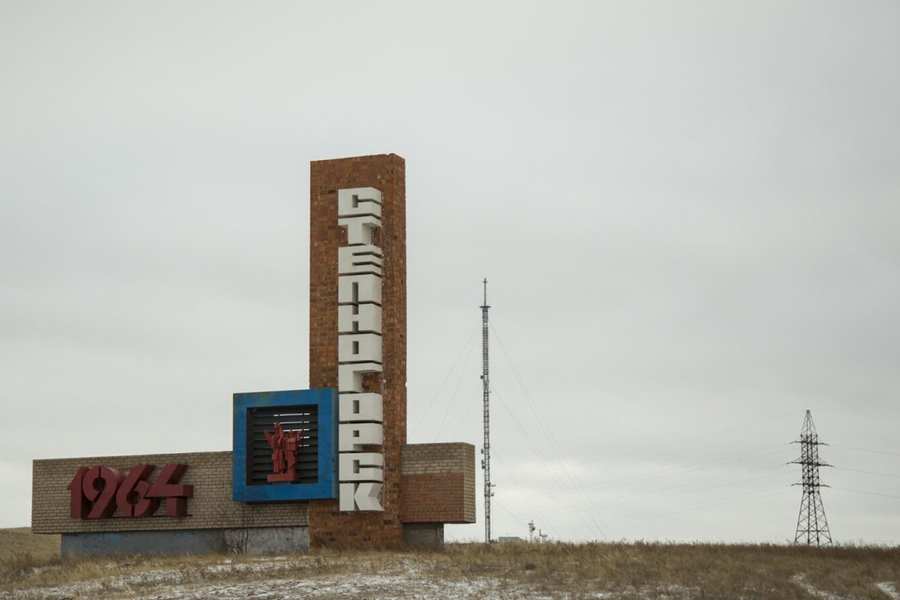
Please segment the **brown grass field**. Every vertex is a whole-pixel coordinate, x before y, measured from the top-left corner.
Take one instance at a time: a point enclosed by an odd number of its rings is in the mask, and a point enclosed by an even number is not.
[[[29,554],[37,560],[45,560],[52,559],[59,554],[60,542],[60,535],[32,535],[29,527],[9,529],[0,529],[0,559],[3,563],[20,555]]]
[[[0,598],[152,598],[156,599],[249,598],[385,599],[390,598],[581,598],[628,599],[638,598],[755,599],[861,599],[900,600],[900,547],[842,546],[824,549],[771,545],[661,544],[656,543],[520,544],[450,544],[441,552],[406,551],[382,552],[314,550],[304,554],[262,557],[218,555],[187,557],[60,559],[58,536],[32,536],[28,529],[0,530]]]

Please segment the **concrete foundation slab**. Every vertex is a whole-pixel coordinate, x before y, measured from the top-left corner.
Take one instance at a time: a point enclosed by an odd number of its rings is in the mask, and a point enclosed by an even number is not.
[[[406,545],[411,548],[439,550],[444,548],[444,523],[405,523],[403,526],[403,538]]]
[[[61,538],[61,555],[65,557],[91,556],[207,554],[221,552],[231,552],[257,554],[271,553],[304,552],[309,551],[309,527],[304,526],[264,528],[113,532],[91,533],[64,533]]]

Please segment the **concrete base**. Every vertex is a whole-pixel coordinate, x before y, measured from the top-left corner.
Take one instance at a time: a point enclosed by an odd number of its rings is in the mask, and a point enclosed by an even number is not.
[[[404,543],[411,548],[415,548],[439,550],[444,548],[444,523],[403,523],[403,531]]]
[[[65,557],[127,555],[158,555],[205,554],[223,552],[261,554],[265,553],[304,552],[309,550],[309,527],[276,527],[268,528],[150,531],[61,534],[61,555]]]
[[[257,528],[246,530],[237,530],[240,532],[247,531],[249,534],[246,552],[250,554],[282,553],[291,552],[307,552],[309,548],[309,527],[278,527],[276,528]]]

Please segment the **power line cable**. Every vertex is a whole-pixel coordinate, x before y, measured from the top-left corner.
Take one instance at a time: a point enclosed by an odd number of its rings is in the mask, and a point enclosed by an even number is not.
[[[466,403],[466,410],[461,419],[459,419],[457,427],[451,439],[456,439],[465,424],[468,422],[468,418],[472,410],[478,403],[472,401],[478,391],[476,386],[467,398]]]
[[[833,489],[842,491],[855,493],[874,496],[878,496],[896,499],[900,499],[900,496],[873,492],[863,492],[865,491],[829,486]]]
[[[706,485],[698,488],[688,489],[661,494],[652,492],[647,494],[639,493],[621,497],[613,502],[598,504],[598,507],[606,509],[627,504],[632,504],[642,499],[646,502],[654,502],[688,494],[695,494],[725,487],[732,487],[736,484],[733,480],[713,485]],[[693,482],[659,489],[658,492],[677,489],[681,487],[733,478],[733,475],[728,475],[697,482]],[[769,478],[769,473],[760,476],[744,479],[739,483],[749,483]],[[776,465],[750,471],[752,472],[769,471],[773,469],[781,469],[785,465]],[[650,509],[654,511],[666,509]],[[557,514],[553,512],[549,514]]]
[[[410,433],[410,437],[414,435],[420,425],[432,407],[452,374],[454,369],[465,352],[468,347],[469,351],[469,357],[471,354],[472,343],[479,328],[474,328],[469,340],[463,348],[451,367],[440,386],[423,413]]]
[[[748,497],[758,498],[760,494],[771,495],[788,491],[791,486],[779,486],[774,488],[769,488],[763,491],[757,490],[750,492],[745,492],[696,501],[682,505],[671,510],[667,508],[659,509],[655,509],[622,515],[628,520],[640,520],[633,517],[642,517],[646,515],[653,515],[649,518],[657,518],[660,516],[664,516],[706,508],[718,506],[726,503],[725,500],[735,500],[739,501]]]
[[[684,505],[675,510],[663,509],[656,509],[623,515],[625,518],[611,521],[615,524],[653,519],[698,510],[751,500],[755,500],[783,494],[789,491],[791,486],[782,486],[761,491],[747,492],[725,496],[714,499],[700,501]]]
[[[796,416],[803,413],[803,410],[790,413],[771,418],[742,425],[723,429],[708,433],[672,441],[652,446],[641,448],[618,454],[599,457],[590,462],[595,462],[623,457],[672,446],[700,439],[731,432],[762,424],[764,424],[783,419]]]
[[[521,495],[527,500],[529,507],[533,512],[535,514],[544,521],[550,523],[550,522],[535,504],[531,500],[531,495],[526,493],[515,476],[512,471],[497,453],[495,448],[494,455],[498,460],[506,472]]]
[[[503,397],[496,389],[495,385],[492,383],[491,388],[496,398],[500,400],[501,404],[504,408],[515,426],[522,435],[526,442],[532,450],[536,457],[540,460],[558,488],[565,490],[567,485],[557,477],[557,469],[552,468],[543,454],[533,440],[533,436],[529,435]],[[576,506],[576,509],[580,510],[585,513],[586,521],[591,522],[600,534],[605,537],[607,534],[590,514],[584,506]]]
[[[856,469],[845,467],[833,467],[839,470],[850,471],[862,473],[894,478],[900,478],[900,475],[888,473],[879,472]]]
[[[879,415],[868,415],[857,413],[853,413],[839,412],[817,409],[817,413],[823,413],[836,415],[841,416],[847,416],[880,420],[887,419],[896,420],[900,420],[900,417],[895,416]]]
[[[580,480],[573,472],[567,458],[564,454],[560,445],[556,439],[528,390],[521,376],[495,327],[491,323],[491,328],[510,367],[523,393],[524,398],[534,414],[540,428],[543,432],[558,460],[567,473],[571,480],[575,482],[575,489],[580,509],[588,516],[592,510],[595,516],[590,519],[600,535],[606,537],[604,531],[597,522],[605,523],[602,516],[591,503],[590,499],[584,490]]]
[[[438,429],[442,433],[448,422],[451,412],[458,397],[459,388],[466,374],[466,369],[474,350],[475,345],[474,344],[469,347],[469,351],[462,369],[460,370],[458,379],[446,407]],[[464,403],[463,408],[457,408],[455,414],[466,407]]]
[[[690,464],[675,470],[665,469],[659,470],[648,474],[600,482],[596,484],[587,485],[586,489],[594,489],[612,484],[625,483],[634,483],[683,475],[683,474],[711,469],[731,465],[749,460],[763,458],[784,453],[788,448],[789,444],[780,444],[779,450],[745,458],[740,458],[733,460],[726,460],[728,457],[716,459]],[[750,452],[731,455],[731,457],[742,456]]]
[[[524,518],[513,513],[504,506],[495,500],[492,505],[500,508],[517,521],[525,519]]]
[[[900,456],[900,453],[877,450],[868,449],[838,445],[833,443],[828,445],[833,448],[847,449],[857,451],[881,454],[895,456]]]
[[[445,418],[442,422],[434,438],[434,441],[439,441],[441,435],[447,427],[454,422],[458,422],[457,433],[465,422],[465,418],[471,411],[472,407],[475,403],[471,401],[478,391],[477,387],[472,389],[472,390],[461,404],[457,408],[453,415],[449,419]],[[458,418],[463,411],[466,411],[461,419]]]
[[[732,473],[695,481],[681,483],[665,487],[656,488],[653,492],[637,493],[626,496],[613,503],[601,504],[601,508],[628,503],[633,499],[643,497],[656,500],[691,493],[699,493],[725,486],[736,485],[733,481],[711,485],[702,485],[712,482],[727,480],[732,480],[736,477],[741,477],[740,483],[744,483],[765,479],[768,475],[750,478],[744,478],[747,474],[778,469],[783,469],[784,465],[772,465],[738,473]],[[679,489],[688,488],[681,491],[665,494],[658,494],[662,492]]]
[[[766,469],[783,468],[782,464],[767,466],[747,471],[735,472],[731,474],[697,481],[682,483],[662,488],[655,488],[655,491],[673,489],[690,485],[695,485],[730,477],[742,476],[747,473],[751,473]],[[584,486],[589,490],[596,490],[602,488],[609,488],[614,483],[641,483],[668,478],[668,474],[661,477],[652,476],[643,478],[625,478]],[[673,476],[692,471],[701,471],[717,467],[721,467],[743,461],[743,459],[736,460],[695,469],[686,468],[672,473]],[[563,492],[549,492],[541,494],[533,494],[532,498],[541,499],[551,498]],[[630,494],[616,496],[615,498],[637,498],[653,492],[638,492]],[[756,459],[779,454],[783,451],[777,451],[758,456],[750,457]],[[597,504],[599,508],[608,507],[612,504]],[[612,505],[620,503],[615,501]],[[694,491],[702,491],[706,488]]]

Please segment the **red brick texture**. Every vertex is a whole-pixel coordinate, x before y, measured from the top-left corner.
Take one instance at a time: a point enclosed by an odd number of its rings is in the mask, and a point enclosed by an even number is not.
[[[466,443],[409,444],[402,449],[401,520],[405,523],[474,523],[476,518],[475,489],[475,447]]]
[[[309,366],[310,388],[338,388],[338,249],[348,244],[346,231],[338,225],[338,189],[373,187],[382,192],[382,228],[374,230],[373,243],[383,251],[382,304],[383,372],[364,376],[364,390],[379,393],[383,396],[384,457],[383,512],[338,512],[338,500],[310,501],[309,512],[311,546],[367,548],[397,548],[403,545],[401,515],[401,450],[406,442],[406,250],[405,160],[397,155],[388,154],[311,162],[310,184],[310,295]]]
[[[405,161],[393,154],[312,162],[310,184],[310,299],[309,364],[310,388],[338,388],[338,249],[347,245],[347,231],[338,224],[338,189],[373,187],[382,193],[382,227],[373,231],[373,243],[383,252],[382,299],[382,337],[383,371],[364,377],[364,391],[381,393],[383,404],[383,512],[340,512],[338,499],[253,506],[251,527],[309,526],[310,545],[340,548],[402,548],[404,522],[413,530],[422,524],[475,523],[475,446],[463,443],[406,445],[407,410]],[[215,452],[144,456],[107,457],[34,461],[32,526],[35,533],[94,532],[194,529],[246,526],[242,505],[232,501],[232,452]],[[69,493],[66,487],[80,466],[108,466],[122,470],[144,462],[159,464],[182,462],[190,466],[181,483],[194,485],[195,495],[188,503],[189,517],[175,518],[78,520],[69,518]]]

